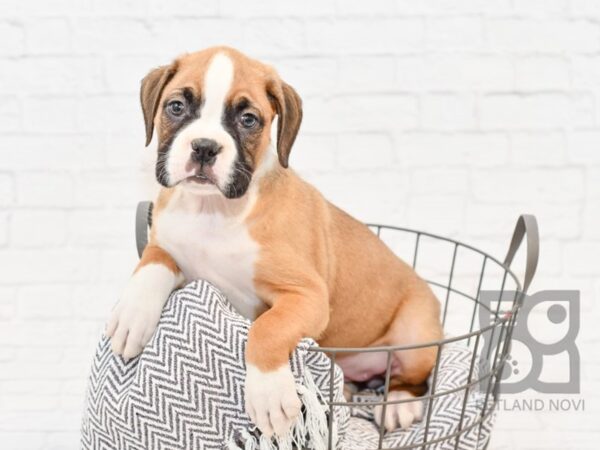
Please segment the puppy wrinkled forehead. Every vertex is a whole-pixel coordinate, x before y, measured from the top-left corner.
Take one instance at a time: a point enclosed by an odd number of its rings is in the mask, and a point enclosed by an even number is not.
[[[213,69],[212,74],[218,77],[215,72],[222,76],[227,76],[227,65],[223,60],[227,60],[231,63],[232,76],[227,97],[228,101],[237,96],[245,95],[267,109],[271,109],[267,91],[270,83],[277,79],[277,73],[269,66],[248,57],[236,50],[226,47],[218,47],[180,56],[174,63],[177,69],[173,78],[165,90],[165,95],[176,89],[180,89],[185,86],[192,88],[196,94],[204,98],[207,78],[211,73],[211,66]]]

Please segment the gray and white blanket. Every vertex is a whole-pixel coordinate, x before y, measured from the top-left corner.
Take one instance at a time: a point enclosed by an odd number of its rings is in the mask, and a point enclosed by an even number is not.
[[[303,339],[290,359],[304,411],[294,429],[281,439],[271,440],[261,436],[244,411],[244,384],[245,374],[244,353],[250,322],[235,312],[226,299],[215,287],[205,281],[196,281],[173,293],[165,307],[155,335],[140,356],[127,362],[111,353],[109,339],[102,337],[95,355],[90,376],[82,425],[82,449],[179,449],[202,450],[216,449],[269,450],[291,450],[295,448],[328,450],[328,408],[324,404],[329,392],[330,361],[324,353],[308,351],[316,343],[309,339]],[[459,419],[464,400],[464,390],[435,398],[432,404],[428,440],[441,439],[433,448],[483,449],[489,438],[492,419],[487,419],[481,428],[477,425],[483,400],[477,391],[470,392],[465,404],[466,413],[461,424]],[[378,449],[378,429],[372,419],[372,407],[367,405],[369,398],[381,396],[376,392],[360,392],[355,397],[354,401],[365,401],[365,407],[334,407],[332,448],[348,450]],[[472,354],[466,348],[447,346],[441,356],[436,391],[441,392],[466,383]],[[398,430],[385,435],[383,448],[400,448],[423,442],[425,430],[423,423],[416,423],[407,430]],[[343,402],[343,374],[336,366],[334,378],[334,401]],[[442,439],[458,431],[459,424],[465,432],[455,448],[456,439]]]

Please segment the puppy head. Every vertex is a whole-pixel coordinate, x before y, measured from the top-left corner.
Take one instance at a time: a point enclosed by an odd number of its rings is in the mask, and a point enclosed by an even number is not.
[[[156,167],[156,176],[159,183],[167,187],[181,185],[200,192],[213,193],[220,191],[226,198],[239,198],[247,191],[253,175],[265,158],[270,142],[271,127],[274,117],[278,115],[277,150],[280,165],[288,167],[288,158],[302,119],[301,99],[292,87],[283,82],[272,68],[229,48],[218,47],[183,56],[168,65],[153,70],[143,79],[140,96],[146,127],[146,146],[150,143],[155,127],[158,135],[158,155]]]

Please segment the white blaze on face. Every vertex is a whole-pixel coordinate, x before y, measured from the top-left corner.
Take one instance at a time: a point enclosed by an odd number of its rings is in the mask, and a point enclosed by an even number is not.
[[[234,163],[237,157],[237,151],[235,142],[231,136],[224,128],[222,122],[226,99],[233,80],[234,70],[232,60],[223,53],[217,53],[211,60],[205,74],[202,95],[203,102],[200,112],[200,117],[183,128],[178,133],[172,144],[168,155],[166,167],[169,180],[174,183],[194,175],[194,171],[188,163],[192,151],[191,146],[192,140],[202,138],[213,139],[223,147],[212,168],[219,186],[222,190],[228,185],[232,177]],[[194,185],[196,190],[215,191],[214,186],[208,185]]]

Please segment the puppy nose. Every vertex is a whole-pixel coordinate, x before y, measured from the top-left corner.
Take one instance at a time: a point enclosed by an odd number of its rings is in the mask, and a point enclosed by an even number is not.
[[[194,161],[204,164],[212,165],[216,160],[216,155],[220,152],[222,147],[213,139],[199,138],[195,139],[191,142],[191,146],[193,151],[191,156]]]

